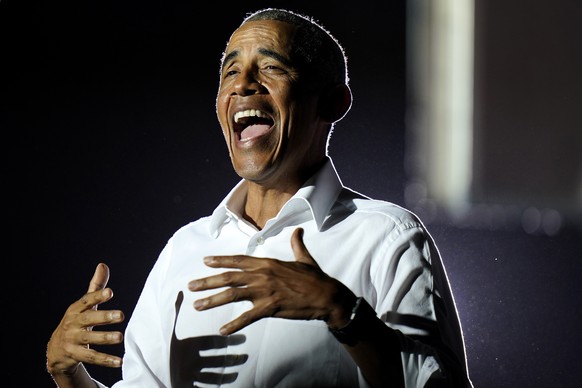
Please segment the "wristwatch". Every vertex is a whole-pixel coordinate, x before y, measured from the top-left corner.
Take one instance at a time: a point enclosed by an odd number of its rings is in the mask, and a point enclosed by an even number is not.
[[[363,297],[358,297],[351,313],[349,321],[345,326],[337,329],[329,328],[329,330],[339,342],[350,346],[354,346],[366,331],[366,321],[370,322],[370,319],[378,317],[375,311]]]

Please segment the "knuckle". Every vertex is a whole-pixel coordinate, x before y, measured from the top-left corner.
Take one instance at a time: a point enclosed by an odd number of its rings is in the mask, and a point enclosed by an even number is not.
[[[66,332],[72,328],[74,324],[74,322],[71,316],[67,315],[63,320],[61,323],[62,330]]]
[[[275,316],[281,309],[281,304],[279,300],[277,299],[269,299],[265,305],[264,308],[265,314],[268,316]]]
[[[232,280],[232,273],[230,272],[225,272],[221,274],[222,282],[229,285]]]
[[[94,364],[97,362],[97,354],[94,352],[89,352],[87,356],[89,363]]]
[[[231,288],[225,291],[227,299],[232,302],[235,302],[239,300],[238,290],[234,288]]]
[[[251,321],[251,317],[250,313],[246,312],[245,312],[241,314],[239,318],[241,323],[246,324],[250,323]]]
[[[64,353],[65,358],[73,358],[74,354],[72,350],[71,351],[71,346],[68,344],[64,344],[66,345],[62,347],[63,355]]]
[[[80,300],[81,304],[83,304],[85,306],[89,305],[90,303],[89,299],[88,294],[86,294],[82,296]]]
[[[90,323],[90,319],[89,314],[85,313],[80,313],[78,317],[79,322],[84,326],[88,325]]]
[[[90,343],[90,334],[92,334],[88,331],[85,330],[81,332],[80,338],[80,342],[85,345]]]

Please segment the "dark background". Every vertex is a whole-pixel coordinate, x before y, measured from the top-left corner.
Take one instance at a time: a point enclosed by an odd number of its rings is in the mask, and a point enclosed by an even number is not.
[[[266,6],[282,6],[314,16],[342,42],[348,53],[354,102],[351,112],[335,129],[329,151],[345,184],[367,195],[404,205],[405,170],[403,166],[406,122],[406,5],[404,1],[354,3],[302,1],[262,1],[202,4],[191,1],[102,1],[53,2],[4,0],[0,2],[1,102],[0,123],[4,140],[5,203],[8,214],[9,245],[2,303],[5,360],[1,368],[2,387],[52,387],[52,382],[45,369],[45,346],[67,306],[85,292],[96,264],[102,260],[112,268],[110,284],[116,295],[106,307],[123,309],[129,317],[147,274],[167,240],[178,227],[210,213],[236,182],[214,111],[220,56],[225,43],[246,12]],[[582,378],[579,359],[582,321],[582,233],[577,223],[566,223],[556,236],[529,234],[517,229],[498,231],[459,228],[445,222],[428,224],[442,252],[463,323],[471,375],[476,387],[574,387]],[[119,377],[117,370],[88,367],[94,376],[109,385]]]

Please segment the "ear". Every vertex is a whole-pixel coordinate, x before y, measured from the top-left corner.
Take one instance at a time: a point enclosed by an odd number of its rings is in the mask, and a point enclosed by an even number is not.
[[[331,124],[342,119],[349,110],[352,103],[352,94],[348,85],[344,84],[336,84],[322,92],[319,107],[320,114],[323,120]]]

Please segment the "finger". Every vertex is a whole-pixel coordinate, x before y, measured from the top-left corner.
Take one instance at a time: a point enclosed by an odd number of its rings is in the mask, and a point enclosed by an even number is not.
[[[105,353],[99,352],[90,348],[80,348],[74,358],[76,360],[83,363],[107,367],[113,367],[117,368],[121,366],[122,362],[122,358],[120,357]]]
[[[259,265],[266,259],[243,255],[231,255],[229,256],[208,256],[203,259],[205,264],[210,267],[217,268],[235,268],[245,270],[254,269]]]
[[[293,233],[291,237],[291,247],[295,257],[296,261],[311,265],[319,268],[318,264],[313,258],[307,249],[303,241],[303,236],[304,230],[301,228],[296,228]]]
[[[123,336],[122,332],[118,331],[99,331],[96,330],[92,331],[80,331],[76,333],[77,338],[76,343],[83,345],[87,345],[91,346],[96,345],[113,345],[120,344],[123,340]]]
[[[106,288],[99,291],[89,292],[85,294],[79,299],[69,306],[68,310],[69,312],[78,314],[90,310],[97,310],[97,306],[102,303],[106,302],[112,298],[113,294],[110,288]]]
[[[256,309],[252,309],[243,313],[238,317],[232,321],[222,326],[219,330],[221,335],[229,335],[234,333],[238,331],[260,319],[266,316],[258,313]]]
[[[249,288],[229,288],[212,296],[210,296],[205,298],[199,299],[194,302],[194,306],[196,310],[200,311],[216,307],[230,303],[235,302],[246,300],[252,300],[253,296]]]
[[[125,316],[121,310],[89,310],[80,316],[82,323],[83,327],[90,327],[108,325],[124,322]]]
[[[88,292],[93,292],[105,288],[108,282],[110,273],[107,265],[103,263],[99,263],[96,268],[93,276],[91,280],[89,285]]]
[[[190,291],[200,291],[219,288],[228,286],[233,287],[238,287],[247,285],[251,275],[247,273],[238,271],[231,271],[207,277],[206,278],[196,279],[189,282],[188,287]]]
[[[109,267],[104,263],[99,263],[96,268],[93,276],[90,282],[88,289],[89,293],[101,290],[105,291],[100,294],[104,297],[103,301],[96,304],[91,307],[95,310],[97,309],[97,305],[102,302],[108,300],[113,296],[112,291],[105,289],[109,279],[110,274]]]

